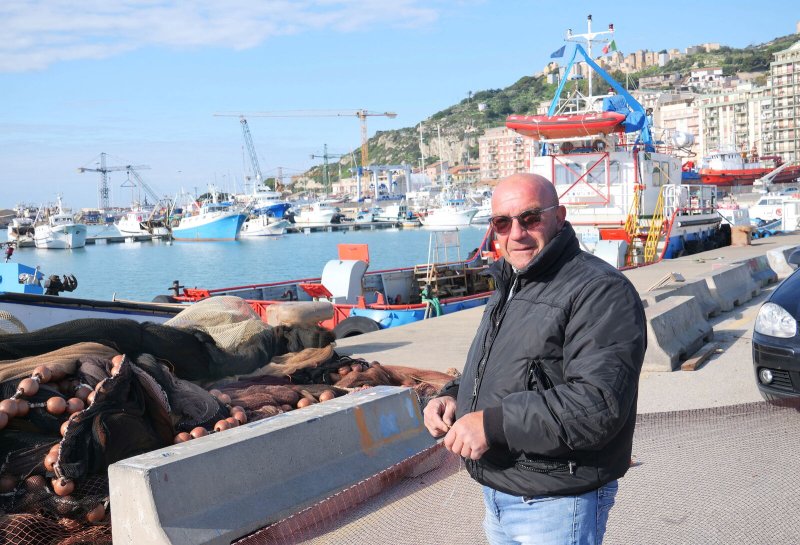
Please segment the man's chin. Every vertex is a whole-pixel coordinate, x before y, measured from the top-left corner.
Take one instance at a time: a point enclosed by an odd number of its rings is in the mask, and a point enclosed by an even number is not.
[[[537,254],[536,250],[527,250],[523,251],[514,251],[508,253],[507,260],[511,265],[517,269],[522,269],[526,267]]]

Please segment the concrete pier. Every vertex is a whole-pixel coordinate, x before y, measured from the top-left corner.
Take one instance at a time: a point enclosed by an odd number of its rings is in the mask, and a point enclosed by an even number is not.
[[[303,410],[117,463],[110,468],[114,543],[229,543],[231,538],[274,523],[277,517],[303,509],[318,498],[380,471],[380,464],[400,459],[432,443],[420,426],[419,407],[407,401],[395,402],[410,391],[396,388],[378,388],[372,423],[359,423],[356,414],[364,401],[363,394],[352,395],[304,414]],[[697,335],[684,341],[695,352],[709,356],[691,372],[675,371],[673,363],[641,373],[638,412],[645,414],[743,404],[761,401],[755,382],[749,337],[757,310],[776,284],[771,284],[741,301],[730,311],[702,310],[697,300],[691,319],[713,328],[713,341],[704,329],[698,337],[710,342],[700,347]],[[476,308],[432,319],[337,341],[336,352],[386,364],[397,364],[445,371],[449,368],[462,370],[468,349],[484,308]],[[680,304],[695,297],[682,288],[681,278],[688,282],[756,260],[757,266],[746,266],[754,279],[765,274],[762,256],[773,250],[783,255],[800,246],[800,234],[756,239],[748,246],[724,248],[624,272],[645,300],[650,296],[654,305]],[[468,507],[468,523],[474,523],[474,543],[482,543],[479,502]],[[684,359],[692,356],[673,344],[682,341],[669,338],[669,350]],[[381,454],[365,449],[363,440],[365,429]],[[213,483],[196,478],[214,472]],[[326,543],[345,542],[332,534]],[[429,528],[425,535],[437,536],[437,528]],[[460,543],[441,536],[440,543]],[[374,440],[384,433],[391,441]],[[792,271],[777,272],[780,279]]]

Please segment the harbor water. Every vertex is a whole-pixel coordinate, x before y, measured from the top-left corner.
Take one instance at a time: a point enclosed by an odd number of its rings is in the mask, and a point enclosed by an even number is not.
[[[320,277],[325,263],[337,257],[337,245],[363,243],[369,246],[370,263],[368,271],[414,266],[428,261],[430,232],[423,229],[378,229],[369,230],[324,232],[244,239],[234,242],[173,242],[157,241],[96,244],[73,250],[50,250],[31,248],[18,248],[14,253],[12,260],[34,267],[39,265],[43,274],[74,274],[78,280],[78,289],[62,296],[107,300],[118,299],[150,301],[157,295],[167,295],[174,280],[187,287],[218,288],[295,279]],[[486,232],[486,225],[469,227],[458,232],[459,248],[447,248],[449,259],[465,258],[478,247]],[[90,226],[89,236],[119,236],[115,227]],[[439,261],[443,261],[443,250],[439,249]]]

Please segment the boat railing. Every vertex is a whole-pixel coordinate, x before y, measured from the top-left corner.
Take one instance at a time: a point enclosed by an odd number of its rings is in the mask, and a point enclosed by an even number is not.
[[[692,215],[709,214],[713,213],[717,210],[716,195],[716,186],[700,184],[668,184],[664,186],[664,212],[666,216],[671,216],[677,212],[683,215]]]

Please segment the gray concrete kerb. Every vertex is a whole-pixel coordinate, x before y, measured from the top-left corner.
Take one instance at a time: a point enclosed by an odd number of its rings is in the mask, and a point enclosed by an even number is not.
[[[112,510],[112,537],[115,545],[207,544],[218,545],[225,544],[295,513],[432,446],[436,442],[424,427],[417,397],[411,389],[380,386],[295,411],[252,422],[230,430],[120,461],[109,467],[109,481]]]
[[[644,371],[670,372],[677,368],[679,363],[693,354],[713,338],[713,329],[705,317],[697,298],[690,296],[672,296],[645,308],[648,345],[642,369]]]

